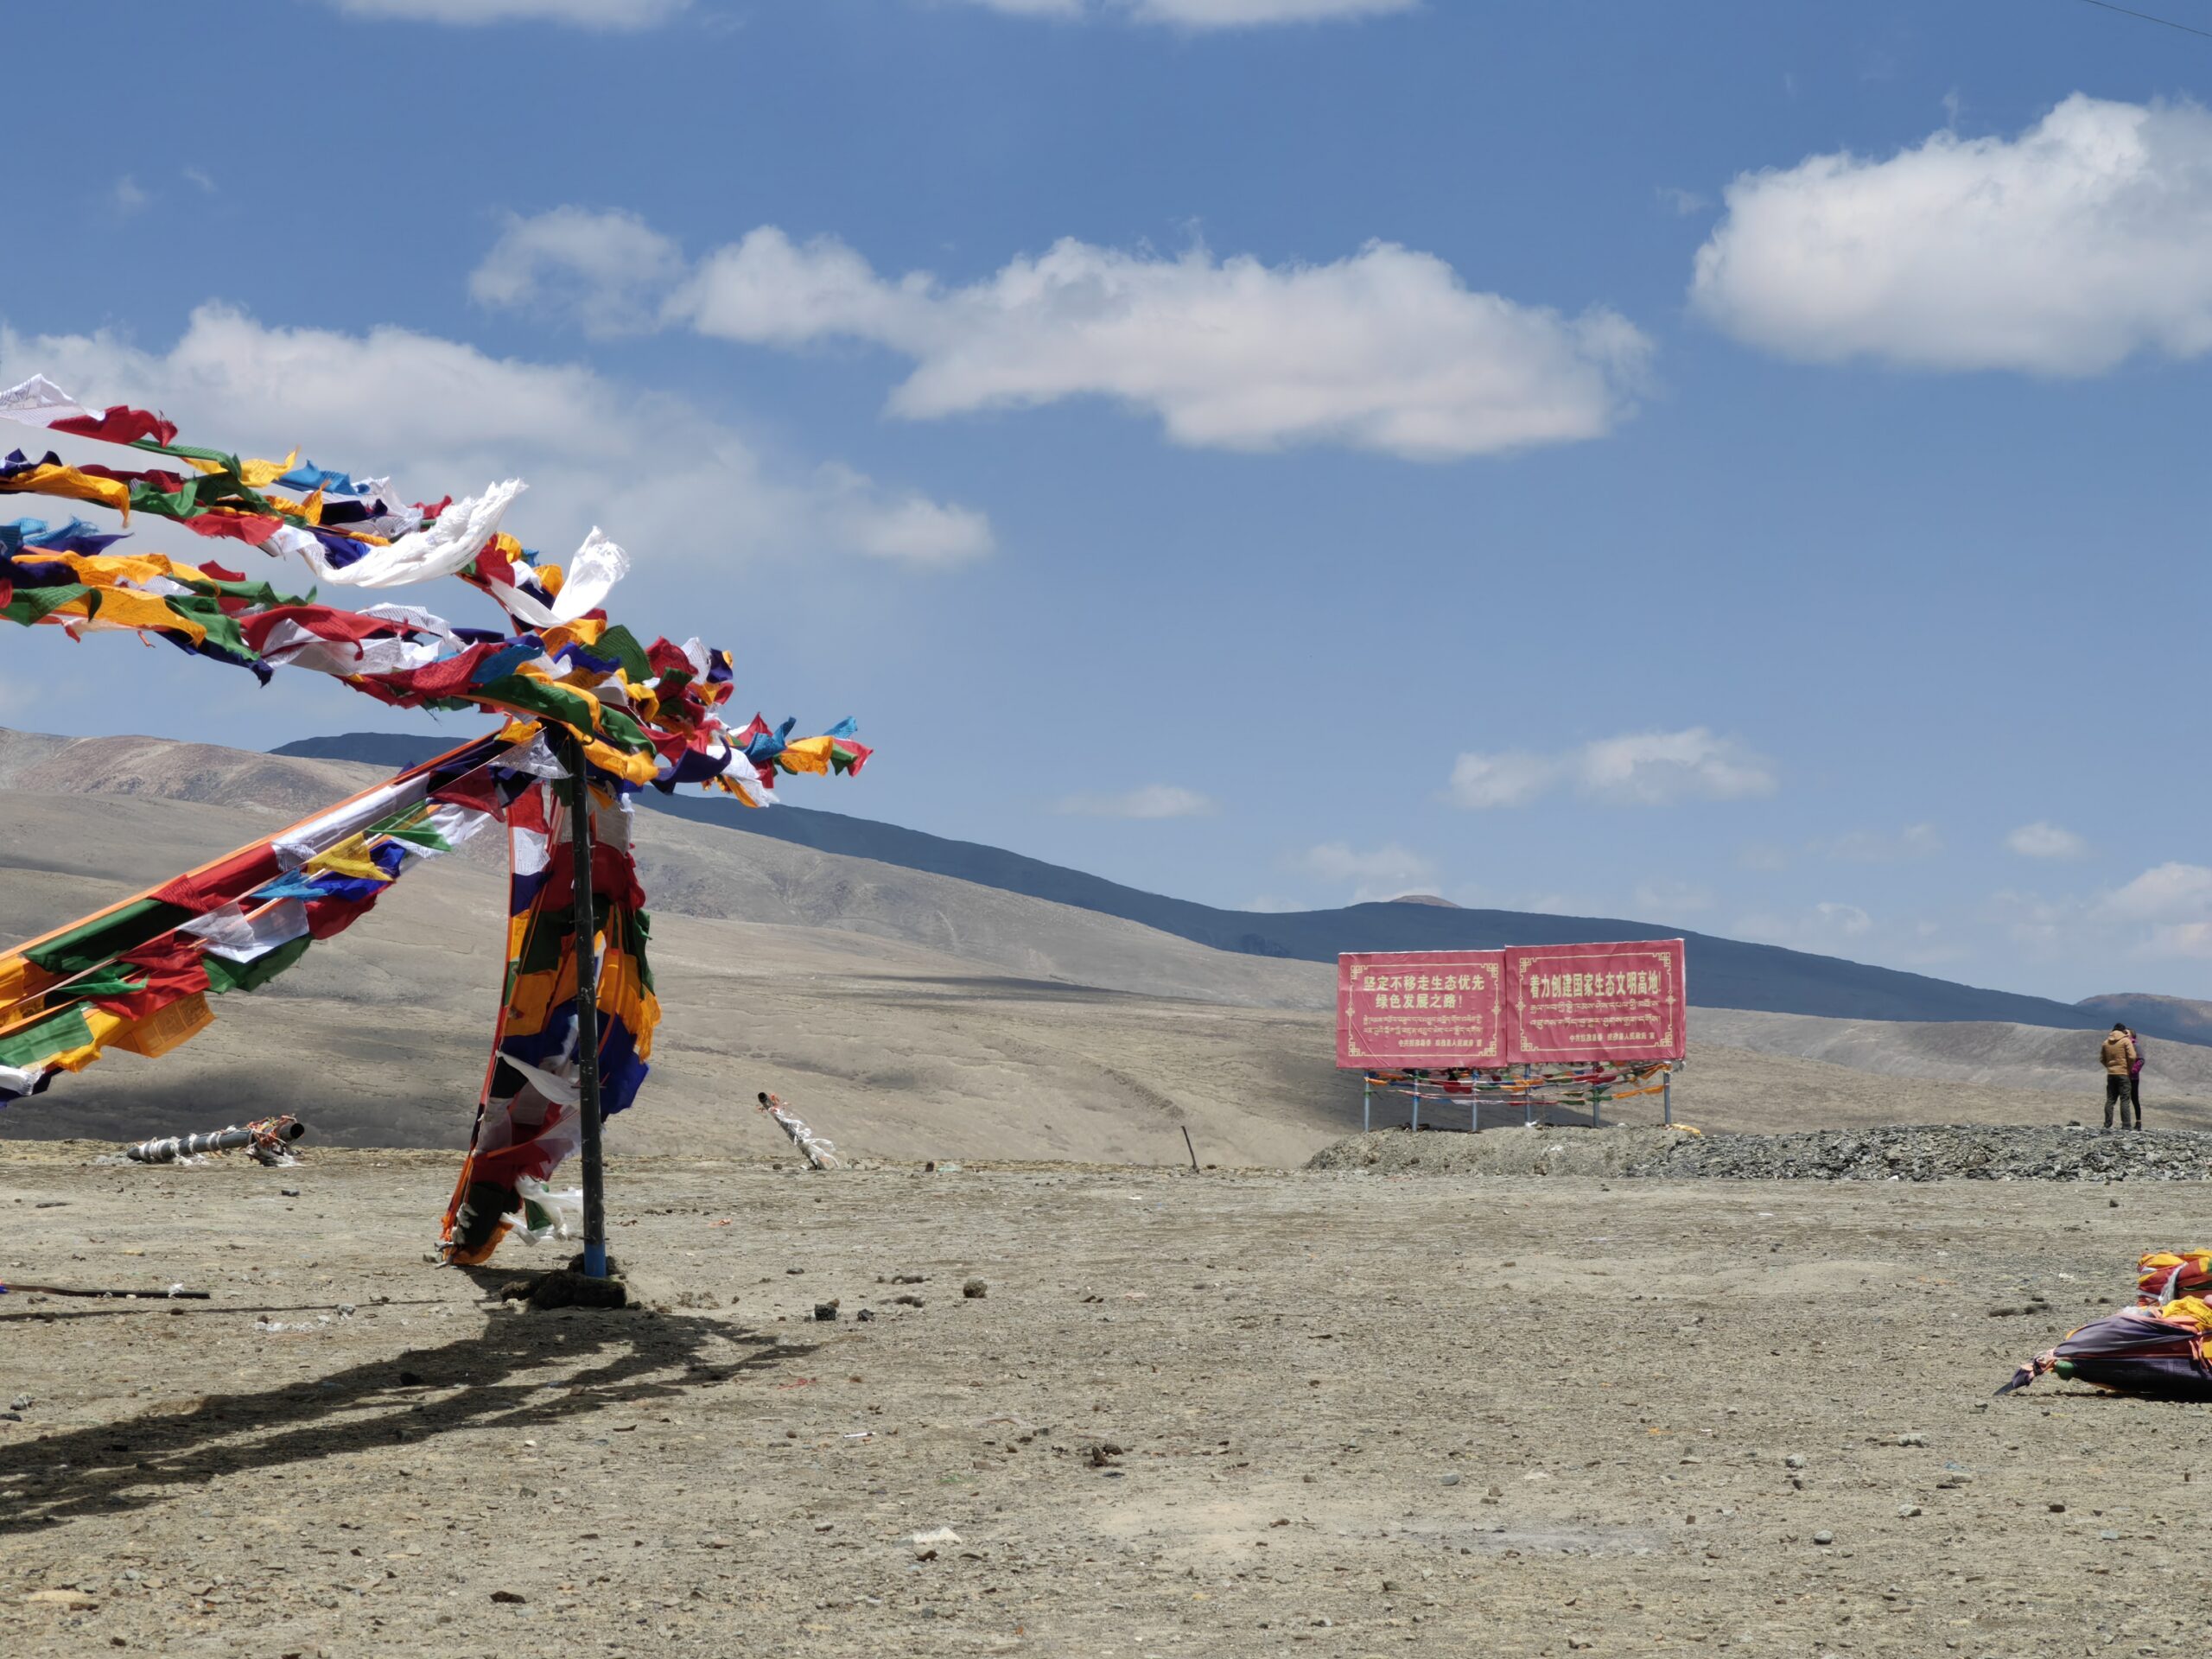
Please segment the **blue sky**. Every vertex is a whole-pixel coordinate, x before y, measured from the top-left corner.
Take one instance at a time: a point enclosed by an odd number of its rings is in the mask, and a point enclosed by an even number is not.
[[[2212,874],[2202,846],[2201,468],[2212,282],[2212,43],[2077,3],[1485,6],[1424,0],[238,0],[221,30],[181,31],[147,5],[161,48],[103,55],[97,87],[20,134],[0,315],[0,383],[43,370],[85,400],[156,403],[196,439],[397,477],[429,497],[528,477],[510,528],[557,558],[597,522],[638,559],[613,608],[636,627],[731,645],[745,702],[816,728],[851,712],[882,753],[863,779],[790,798],[1003,846],[1219,905],[1310,906],[1403,892],[1673,923],[2069,998],[2126,988],[2212,996]],[[39,730],[148,732],[244,745],[413,721],[305,675],[271,688],[112,636],[73,645],[41,631],[0,658],[0,721]],[[83,28],[55,8],[10,20],[11,58],[50,86],[86,60]]]

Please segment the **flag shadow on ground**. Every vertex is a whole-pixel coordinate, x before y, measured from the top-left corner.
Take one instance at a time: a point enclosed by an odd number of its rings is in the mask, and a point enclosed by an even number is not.
[[[480,1332],[429,1349],[412,1349],[337,1372],[261,1390],[210,1395],[183,1410],[153,1411],[117,1422],[49,1434],[0,1450],[0,1536],[44,1530],[81,1516],[140,1509],[223,1477],[424,1442],[465,1429],[520,1433],[608,1408],[665,1399],[803,1358],[815,1348],[709,1319],[634,1313],[493,1316]]]

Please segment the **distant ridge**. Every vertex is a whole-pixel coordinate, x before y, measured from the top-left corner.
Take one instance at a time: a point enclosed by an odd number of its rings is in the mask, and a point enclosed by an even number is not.
[[[1344,951],[1491,949],[1509,944],[1566,944],[1679,936],[1687,941],[1691,1001],[1700,1006],[1855,1020],[2001,1022],[2076,1030],[2121,1017],[2053,1000],[1977,988],[1916,974],[1631,920],[1441,906],[1423,897],[1309,912],[1254,912],[1224,910],[1145,892],[1015,853],[845,815],[799,807],[747,811],[728,801],[645,791],[638,797],[645,804],[693,822],[932,874],[1123,918],[1216,949],[1255,956],[1327,962]],[[272,751],[280,755],[359,761],[397,769],[451,747],[456,739],[357,733],[300,740]],[[2212,1029],[2200,1014],[2148,997],[2128,999],[2138,1030],[2171,1040],[2212,1043]]]

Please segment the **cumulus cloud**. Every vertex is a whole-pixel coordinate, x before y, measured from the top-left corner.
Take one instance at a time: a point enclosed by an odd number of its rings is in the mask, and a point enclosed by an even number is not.
[[[2081,836],[2045,821],[2038,821],[2016,828],[2005,836],[2004,843],[2007,849],[2022,857],[2051,860],[2077,859],[2087,855],[2090,849]]]
[[[1863,358],[1944,371],[2001,369],[2061,376],[2098,374],[2139,352],[2193,359],[2212,347],[2212,115],[2192,103],[2129,104],[2073,95],[2016,137],[1963,138],[1947,130],[1883,160],[1837,152],[1738,178],[1726,188],[1725,217],[1695,257],[1694,307],[1732,337],[1784,356],[1822,363]]]
[[[1892,863],[1910,861],[1936,855],[1944,849],[1942,836],[1935,824],[1926,823],[1906,826],[1895,836],[1865,830],[1856,830],[1811,843],[1808,850],[1840,861],[1866,863]]]
[[[1731,800],[1772,794],[1777,784],[1770,763],[1736,740],[1700,727],[1677,731],[1634,734],[1599,740],[1562,753],[1546,754],[1522,751],[1460,753],[1453,766],[1446,798],[1471,810],[1525,805],[1560,790],[1570,790],[1586,798],[1613,804],[1665,804],[1686,799]]]
[[[550,294],[630,317],[657,303],[661,322],[741,344],[792,350],[840,340],[874,345],[911,360],[912,371],[888,399],[891,414],[921,420],[1099,397],[1156,416],[1178,443],[1249,452],[1325,443],[1437,461],[1602,436],[1629,415],[1650,349],[1647,338],[1615,312],[1597,308],[1573,317],[1471,289],[1436,257],[1380,241],[1333,264],[1274,265],[1194,248],[1173,257],[1062,240],[1040,257],[1019,257],[984,280],[957,287],[920,270],[889,278],[834,237],[799,243],[769,226],[706,255],[680,283],[667,283],[665,241],[631,218],[565,210],[512,223],[472,285],[490,303],[530,304]]]
[[[503,233],[468,280],[471,296],[486,305],[560,311],[594,335],[612,335],[651,328],[657,321],[652,298],[674,284],[684,268],[678,245],[632,213],[563,207],[530,218],[508,214]]]
[[[1204,794],[1182,786],[1153,783],[1116,794],[1077,794],[1065,798],[1056,804],[1055,811],[1068,815],[1136,820],[1161,820],[1211,816],[1220,810],[1217,802]]]
[[[512,22],[544,22],[610,32],[642,30],[669,22],[689,8],[692,0],[326,0],[346,14],[366,18],[471,26]]]
[[[534,364],[491,357],[465,344],[391,327],[360,334],[266,326],[234,308],[202,305],[171,348],[150,351],[114,334],[28,336],[0,326],[0,385],[41,371],[92,403],[126,402],[162,410],[181,423],[187,442],[202,435],[271,456],[302,443],[310,460],[362,474],[389,474],[415,497],[480,490],[491,480],[520,474],[532,488],[510,522],[534,544],[563,556],[594,522],[633,551],[641,569],[731,569],[750,559],[824,548],[908,564],[946,564],[989,550],[989,528],[982,515],[887,489],[842,466],[787,473],[766,460],[732,429],[681,400],[632,392],[580,365]]]

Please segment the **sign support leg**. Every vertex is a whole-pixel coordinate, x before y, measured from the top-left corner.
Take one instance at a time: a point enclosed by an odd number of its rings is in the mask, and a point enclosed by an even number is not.
[[[1371,1103],[1372,1084],[1371,1077],[1363,1075],[1363,1134],[1371,1132]]]
[[[1672,1127],[1671,1100],[1671,1076],[1672,1069],[1671,1065],[1662,1077],[1662,1107],[1664,1125]]]
[[[582,743],[569,732],[563,745],[569,775],[567,787],[574,873],[574,951],[576,966],[576,1077],[578,1088],[583,1200],[583,1274],[589,1278],[607,1277],[596,1004],[597,976],[596,924],[592,891],[590,796]]]
[[[1420,1128],[1421,1085],[1421,1077],[1420,1071],[1413,1072],[1412,1113],[1412,1129],[1417,1133]]]

